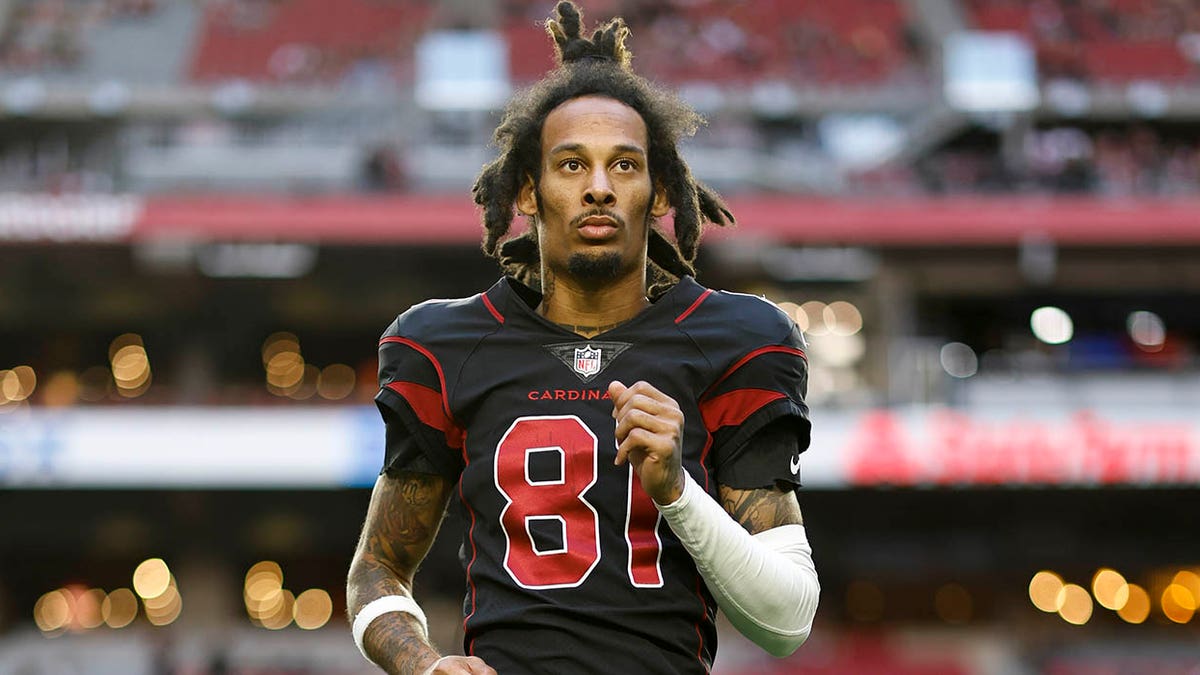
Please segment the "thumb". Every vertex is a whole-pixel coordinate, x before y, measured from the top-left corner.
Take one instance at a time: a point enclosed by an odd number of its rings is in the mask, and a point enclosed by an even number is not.
[[[613,410],[613,416],[615,419],[617,412],[617,399],[629,388],[619,381],[615,380],[608,385],[608,393],[614,407]]]

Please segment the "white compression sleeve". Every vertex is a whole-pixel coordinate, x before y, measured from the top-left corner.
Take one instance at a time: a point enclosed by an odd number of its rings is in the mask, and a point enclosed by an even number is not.
[[[685,472],[685,488],[680,498],[668,505],[657,505],[660,511],[693,559],[722,610],[741,633],[775,656],[786,656],[794,651],[808,638],[819,599],[819,582],[803,525],[784,525],[752,536],[739,524]]]
[[[365,658],[370,659],[365,650],[364,643],[364,635],[370,624],[384,614],[395,612],[403,612],[411,614],[417,619],[424,636],[428,637],[427,619],[422,609],[413,599],[402,595],[389,595],[374,600],[363,607],[355,617],[352,626],[352,634],[356,644]]]

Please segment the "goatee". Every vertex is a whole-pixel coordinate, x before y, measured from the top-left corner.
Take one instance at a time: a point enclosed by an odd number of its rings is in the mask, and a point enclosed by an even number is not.
[[[601,283],[618,279],[624,267],[621,255],[615,252],[590,253],[578,252],[571,254],[568,259],[568,273],[574,278],[581,282],[590,283]]]

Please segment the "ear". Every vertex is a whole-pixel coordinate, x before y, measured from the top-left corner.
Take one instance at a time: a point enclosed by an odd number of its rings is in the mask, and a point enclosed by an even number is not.
[[[651,215],[656,218],[664,216],[670,211],[671,206],[665,189],[661,184],[657,183],[655,185],[653,200],[650,211]]]
[[[536,187],[532,176],[526,175],[525,181],[520,188],[517,196],[516,205],[519,212],[527,216],[536,216],[538,212],[537,195]]]

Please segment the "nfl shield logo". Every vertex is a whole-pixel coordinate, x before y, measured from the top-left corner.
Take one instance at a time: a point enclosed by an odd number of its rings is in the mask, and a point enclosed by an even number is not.
[[[573,367],[576,372],[585,377],[591,376],[596,374],[600,371],[601,365],[601,349],[593,348],[590,344],[583,348],[575,348],[574,353],[574,363]]]

